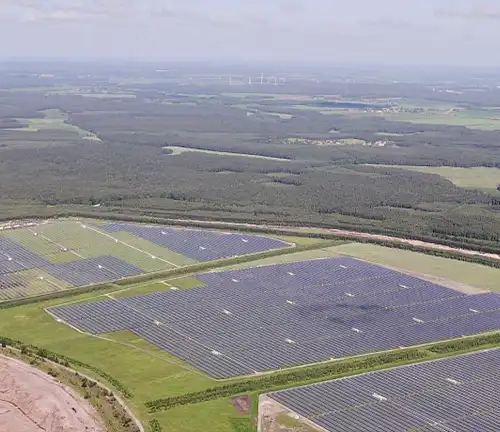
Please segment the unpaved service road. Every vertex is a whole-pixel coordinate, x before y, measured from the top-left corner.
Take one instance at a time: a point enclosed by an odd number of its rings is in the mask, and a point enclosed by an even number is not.
[[[277,231],[304,233],[322,233],[334,235],[341,238],[345,236],[363,239],[369,239],[387,241],[387,242],[408,244],[425,248],[459,253],[463,255],[472,256],[478,256],[491,259],[500,260],[500,254],[492,253],[488,253],[470,249],[465,249],[454,247],[423,241],[388,236],[379,234],[375,234],[345,230],[339,229],[319,228],[303,226],[302,227],[269,225],[265,224],[256,224],[232,222],[208,221],[177,219],[165,219],[174,224],[180,222],[184,224],[189,222],[217,229],[217,225],[232,226],[236,229],[241,228],[253,228],[265,230],[270,229]]]
[[[71,389],[58,382],[46,373],[17,360],[0,355],[0,432],[105,432],[105,428],[92,406]]]

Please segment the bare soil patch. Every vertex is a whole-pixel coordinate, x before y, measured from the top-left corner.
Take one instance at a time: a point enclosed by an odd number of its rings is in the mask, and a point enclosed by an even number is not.
[[[240,396],[232,398],[232,403],[235,408],[240,415],[249,415],[251,410],[252,405],[252,401],[250,396],[248,395],[244,395],[246,396]]]
[[[105,432],[106,428],[91,405],[82,397],[76,394],[73,390],[59,382],[47,374],[18,360],[0,355],[0,431],[33,432]]]
[[[265,395],[260,397],[259,406],[258,432],[326,432],[324,429],[302,417],[299,416],[288,409],[288,408]]]

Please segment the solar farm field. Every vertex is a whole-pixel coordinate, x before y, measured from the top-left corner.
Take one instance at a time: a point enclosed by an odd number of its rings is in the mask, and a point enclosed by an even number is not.
[[[199,274],[194,277],[203,282],[204,286],[181,290],[174,288],[164,292],[138,296],[113,298],[90,303],[64,305],[48,308],[49,313],[83,332],[95,335],[127,330],[216,379],[236,377],[387,350],[498,330],[500,326],[500,295],[493,293],[470,295],[403,273],[348,257],[302,261],[244,269]]]
[[[53,220],[37,223],[32,223],[0,229],[0,302],[41,295],[73,288],[126,278],[152,272],[173,269],[201,262],[289,247],[290,243],[267,237],[214,231],[143,225],[128,223],[117,223],[71,220]]]
[[[270,398],[315,425],[322,431],[335,432],[358,431],[389,431],[408,432],[412,431],[447,432],[492,432],[500,430],[500,348],[466,355],[361,375],[292,389],[268,394]]]
[[[331,379],[346,375],[336,369],[360,362],[360,366],[353,369],[351,373],[360,373],[381,367],[364,365],[364,358],[380,357],[376,355],[327,362],[318,365],[285,370],[276,373],[216,381],[198,367],[162,348],[160,344],[155,345],[132,331],[118,331],[101,334],[82,333],[56,320],[46,311],[109,300],[134,297],[143,298],[145,294],[160,292],[165,296],[172,294],[179,298],[200,286],[209,287],[212,282],[202,283],[199,273],[178,277],[172,276],[163,283],[161,279],[118,287],[110,285],[108,291],[76,293],[69,297],[42,301],[4,309],[0,308],[0,337],[7,337],[54,352],[99,368],[121,383],[132,394],[126,401],[144,424],[146,431],[153,431],[148,426],[149,420],[157,420],[165,431],[180,432],[256,432],[257,399],[260,394],[284,388],[273,384],[274,380],[281,377],[294,376],[286,387],[309,384],[320,380],[311,376],[314,371],[326,369],[334,371],[319,379]],[[361,244],[345,245],[325,248],[324,244],[319,244],[316,250],[289,253],[283,256],[254,261],[234,270],[259,270],[261,265],[290,264],[323,258],[330,260],[338,258],[341,252],[382,264],[428,275],[448,278],[457,283],[472,284],[483,289],[499,289],[500,270],[466,262],[434,257],[419,253]],[[152,413],[145,403],[156,400],[187,397],[191,394],[203,393],[214,389],[208,401],[193,401]],[[418,359],[431,359],[479,348],[467,348],[437,353],[431,345],[407,350],[396,350],[383,356],[395,356],[399,359],[401,354],[414,351],[419,353]],[[252,411],[245,415],[236,410],[232,398],[244,393],[251,397]],[[217,390],[227,386],[261,382],[257,388],[238,390],[226,396],[217,395]],[[487,337],[487,343],[481,342],[480,348],[494,347],[497,339],[496,334]],[[422,360],[395,360],[390,367]],[[102,381],[102,376],[95,376],[92,370],[75,368]],[[230,272],[220,271],[203,275],[230,276]],[[287,348],[298,347],[298,342],[294,345],[280,340]],[[310,429],[291,428],[295,432],[310,432]],[[120,395],[122,390],[104,379]],[[475,337],[456,342],[477,341]],[[230,317],[218,309],[218,316]],[[355,331],[346,329],[347,334],[355,336]],[[213,324],[210,319],[199,328]],[[233,287],[243,282],[229,282]],[[192,304],[193,310],[198,310],[198,304]],[[276,284],[278,293],[284,288]],[[465,297],[462,292],[456,292],[460,298]],[[290,237],[287,241],[300,244]],[[396,334],[398,327],[389,330]],[[219,357],[210,353],[210,359]],[[283,307],[294,306],[286,302]],[[295,374],[305,374],[298,379]],[[411,325],[420,325],[412,320]],[[178,345],[184,350],[186,345]],[[290,432],[288,428],[280,432]]]

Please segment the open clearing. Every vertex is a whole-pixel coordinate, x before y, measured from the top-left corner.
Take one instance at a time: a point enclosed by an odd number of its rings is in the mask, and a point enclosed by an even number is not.
[[[63,385],[47,374],[20,361],[0,355],[0,375],[2,379],[0,383],[0,431],[26,431],[63,432],[67,431],[78,432],[103,432],[107,430],[90,404],[68,387]]]
[[[371,165],[374,166],[385,166],[393,168],[405,169],[418,172],[441,175],[440,176],[447,179],[459,187],[466,188],[470,188],[482,190],[496,191],[500,184],[500,169],[496,168],[480,167],[467,168],[455,167],[434,167],[395,165]]]
[[[101,141],[99,137],[93,133],[82,129],[75,125],[67,123],[68,115],[57,109],[50,109],[41,112],[44,114],[45,118],[37,118],[25,119],[21,118],[15,119],[25,126],[25,127],[17,129],[11,129],[9,130],[24,132],[53,131],[59,131],[77,134],[80,138],[93,141]]]
[[[172,151],[171,155],[179,155],[183,153],[190,152],[197,152],[221,156],[246,157],[253,158],[269,160],[285,161],[289,162],[294,160],[289,159],[274,157],[270,157],[250,154],[244,153],[239,153],[225,152],[210,150],[201,149],[184,147],[174,146],[166,146],[165,149],[173,150]]]

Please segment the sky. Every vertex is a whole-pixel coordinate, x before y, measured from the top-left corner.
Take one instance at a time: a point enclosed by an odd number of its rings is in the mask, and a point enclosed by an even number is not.
[[[500,66],[500,0],[183,0],[0,0],[0,58],[66,59],[71,60],[116,59],[165,61],[314,62],[330,64],[342,63],[467,66]]]

